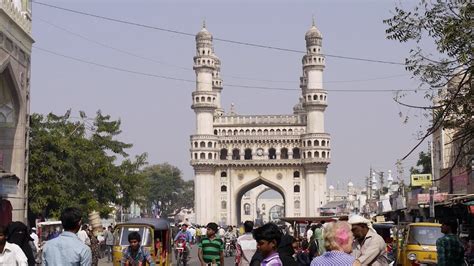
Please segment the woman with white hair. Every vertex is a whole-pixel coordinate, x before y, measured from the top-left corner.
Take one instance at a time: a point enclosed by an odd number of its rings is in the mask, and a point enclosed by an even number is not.
[[[358,266],[361,264],[352,256],[348,254],[352,251],[353,236],[351,230],[351,225],[344,221],[339,221],[337,222],[328,224],[324,231],[324,241],[326,250],[327,251],[320,256],[313,259],[310,266],[325,266],[329,265],[348,266]]]

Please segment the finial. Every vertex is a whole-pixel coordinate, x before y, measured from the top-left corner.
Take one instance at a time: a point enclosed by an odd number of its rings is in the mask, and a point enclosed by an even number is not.
[[[231,103],[230,112],[231,115],[235,115],[235,104],[233,103]]]
[[[315,27],[315,17],[313,13],[312,18],[312,27]]]
[[[205,17],[202,22],[202,27],[203,29],[206,28],[206,24]]]

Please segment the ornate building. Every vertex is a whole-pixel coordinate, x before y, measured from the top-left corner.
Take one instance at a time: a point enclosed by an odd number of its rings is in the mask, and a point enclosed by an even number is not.
[[[248,191],[263,184],[279,192],[283,196],[285,216],[315,216],[319,214],[319,207],[326,202],[326,172],[330,159],[330,135],[324,131],[324,113],[327,106],[327,93],[323,87],[323,72],[325,65],[325,57],[321,54],[322,44],[322,35],[314,24],[306,33],[306,53],[302,59],[303,71],[300,81],[301,95],[299,103],[295,106],[292,115],[238,115],[233,112],[225,115],[221,105],[221,95],[223,87],[220,71],[221,63],[214,51],[212,34],[204,26],[196,36],[196,55],[194,59],[194,69],[196,73],[196,89],[192,94],[193,103],[192,108],[196,115],[196,132],[191,137],[191,163],[195,172],[195,200],[196,222],[202,224],[212,221],[235,225],[242,221],[242,197]]]
[[[28,148],[29,103],[30,85],[30,72],[31,62],[30,57],[33,40],[31,36],[31,8],[28,0],[0,0],[0,169],[3,169],[4,176],[15,176],[19,178],[17,186],[12,189],[5,180],[0,180],[0,198],[1,202],[0,215],[3,223],[5,218],[21,221],[26,221],[27,213],[27,192]]]

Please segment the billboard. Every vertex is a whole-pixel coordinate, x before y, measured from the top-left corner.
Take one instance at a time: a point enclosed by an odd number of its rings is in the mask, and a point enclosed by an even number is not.
[[[411,177],[411,186],[431,186],[432,182],[432,178],[431,174],[412,174]]]

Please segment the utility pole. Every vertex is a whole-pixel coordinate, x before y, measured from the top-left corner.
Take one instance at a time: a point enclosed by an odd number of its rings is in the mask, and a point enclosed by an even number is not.
[[[428,142],[428,147],[430,151],[431,167],[431,180],[432,180],[430,189],[429,190],[429,217],[431,218],[435,218],[435,213],[434,198],[435,188],[433,180],[434,180],[434,176],[433,157],[433,146],[431,141]]]

